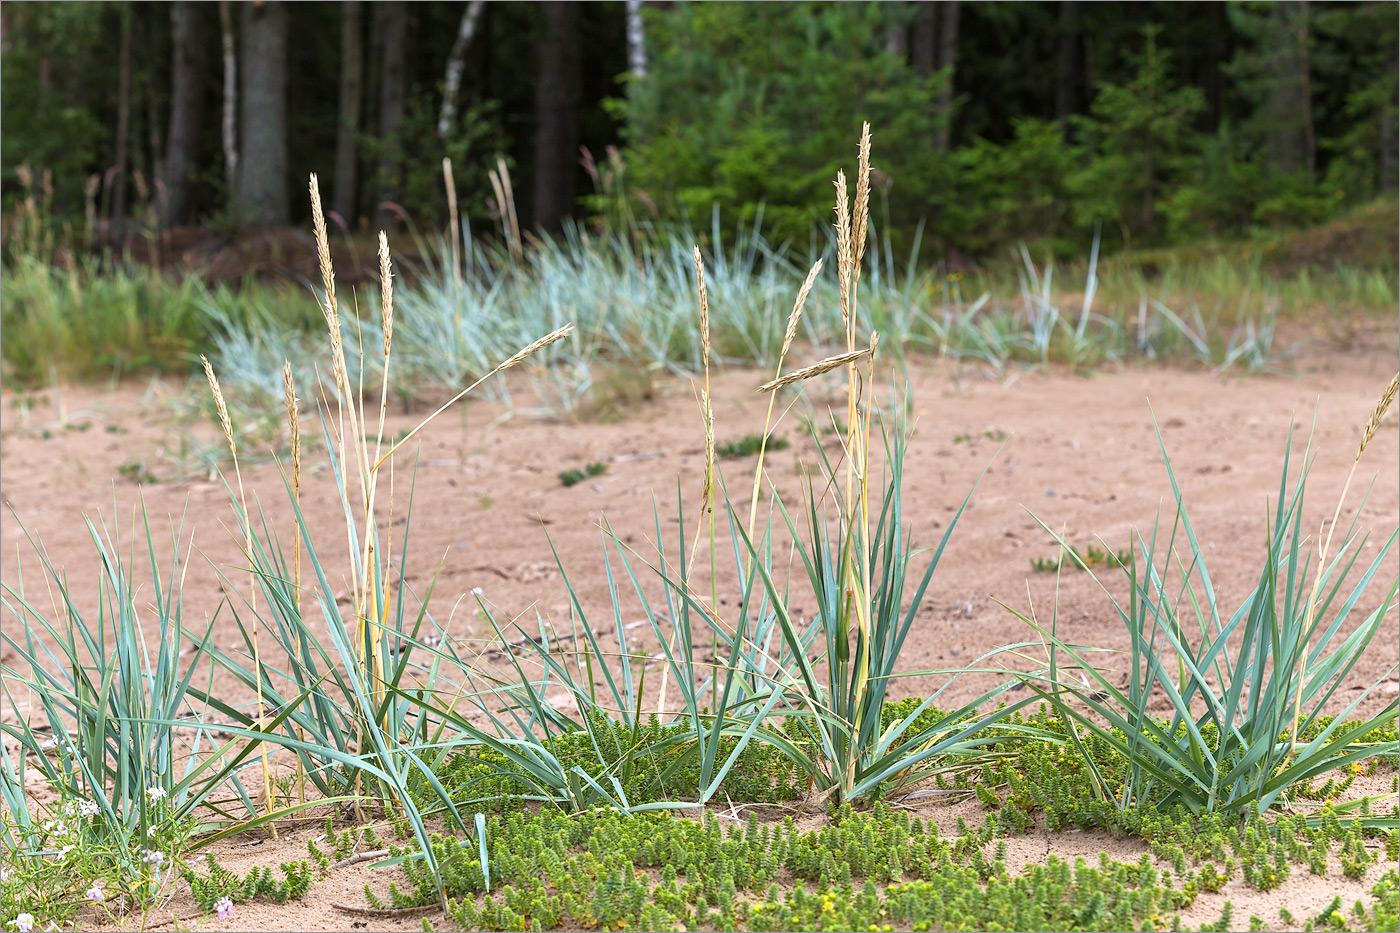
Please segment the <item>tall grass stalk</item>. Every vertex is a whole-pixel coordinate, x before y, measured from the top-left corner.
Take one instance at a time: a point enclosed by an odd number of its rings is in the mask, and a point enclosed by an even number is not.
[[[285,410],[290,442],[292,500],[294,509],[300,509],[301,461],[301,445],[299,411],[299,401],[296,395],[294,379],[290,362],[284,361],[283,377]],[[294,597],[294,609],[298,617],[301,613],[301,542],[294,523],[292,528],[293,548],[293,570],[292,585]],[[297,755],[296,778],[299,802],[305,802],[305,772],[302,755]],[[302,655],[304,646],[298,631],[295,646],[298,657]],[[304,738],[299,732],[297,738]]]
[[[1007,684],[933,723],[912,726],[943,692],[942,688],[912,715],[884,730],[880,714],[901,650],[960,509],[929,564],[906,612],[904,605],[906,573],[913,552],[905,535],[900,507],[903,455],[908,441],[900,422],[886,439],[887,474],[878,520],[872,529],[870,441],[875,410],[871,380],[879,341],[875,332],[862,341],[859,286],[868,226],[870,137],[868,124],[860,137],[855,198],[849,199],[844,172],[836,178],[837,292],[846,351],[772,379],[759,390],[772,393],[823,373],[843,368],[847,377],[847,419],[840,460],[834,465],[823,455],[820,480],[808,484],[805,517],[809,542],[775,493],[773,502],[787,526],[819,607],[807,626],[792,616],[790,593],[775,580],[771,556],[773,525],[757,526],[751,497],[748,530],[732,505],[728,509],[743,593],[738,620],[729,626],[693,599],[684,579],[663,571],[669,589],[696,607],[733,651],[728,666],[715,673],[728,681],[739,675],[749,695],[784,694],[783,713],[802,740],[765,726],[758,739],[778,747],[815,780],[822,796],[845,800],[867,796],[892,778],[913,781],[929,773],[925,763],[938,756],[977,755],[984,727],[1009,711],[980,714],[977,707],[1001,694]],[[828,531],[826,497],[833,496],[836,530]],[[787,330],[791,332],[806,297],[801,291]],[[815,281],[814,269],[803,285]]]
[[[1295,649],[1303,656],[1299,680],[1306,680],[1308,660],[1306,654],[1307,640],[1310,636],[1317,606],[1317,597],[1335,529],[1352,480],[1360,460],[1400,390],[1400,371],[1386,387],[1363,428],[1362,437],[1350,468],[1324,539],[1320,527],[1318,537],[1323,540],[1319,554],[1317,574],[1310,590],[1304,622],[1299,634],[1304,642]],[[1302,690],[1298,689],[1296,697],[1291,731],[1290,752],[1296,752],[1302,695]]]
[[[244,552],[251,565],[252,549],[252,535],[238,457],[237,448],[224,397],[213,369],[206,356],[200,356],[217,411],[221,427],[233,461],[238,489],[238,500],[243,518]],[[257,581],[254,577],[250,582],[250,604],[253,608],[252,648],[255,667],[261,669],[262,663],[259,645],[256,606]],[[259,745],[264,784],[264,795],[267,812],[274,810],[274,789],[268,762],[266,745]],[[265,709],[261,690],[262,678],[260,674],[257,678],[257,727],[262,728]],[[269,823],[273,838],[277,836],[276,823]]]

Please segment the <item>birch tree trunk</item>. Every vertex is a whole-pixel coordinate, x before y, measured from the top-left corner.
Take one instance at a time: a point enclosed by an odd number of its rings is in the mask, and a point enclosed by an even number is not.
[[[437,133],[440,138],[446,138],[456,114],[456,108],[465,61],[466,52],[473,38],[485,0],[471,0],[463,14],[456,39],[450,52],[446,69],[443,100],[437,125]]]
[[[220,0],[219,5],[223,67],[222,117],[221,124],[227,190],[230,204],[236,199],[238,156],[236,129],[237,87],[237,63],[231,11],[229,0]]]
[[[633,77],[639,79],[645,76],[647,68],[642,0],[626,0],[626,27],[628,51],[629,71]]]

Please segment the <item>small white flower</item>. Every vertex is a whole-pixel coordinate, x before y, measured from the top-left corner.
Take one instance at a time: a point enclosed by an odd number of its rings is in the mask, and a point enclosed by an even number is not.
[[[69,829],[63,820],[50,820],[43,825],[46,832],[52,835],[60,836],[67,835]]]
[[[83,801],[79,808],[79,814],[84,817],[89,817],[97,815],[100,811],[100,807],[95,801]]]
[[[0,867],[0,883],[7,881],[9,877],[9,872],[6,868]]]
[[[154,826],[149,826],[146,831],[146,837],[150,838],[155,836],[156,830]]]
[[[165,790],[159,787],[154,787],[154,786],[147,789],[146,793],[150,801],[153,802],[166,798],[167,794]]]
[[[149,863],[158,868],[164,862],[164,855],[158,850],[147,849],[141,861]]]
[[[218,901],[214,906],[217,913],[220,919],[228,919],[231,915],[233,911],[233,903],[229,897],[225,896]]]
[[[72,817],[76,811],[76,807],[74,803],[70,801],[63,805],[62,810],[63,815]]]
[[[91,901],[95,903],[102,903],[105,899],[105,894],[102,887],[103,881],[99,879],[88,889],[85,896]]]
[[[34,917],[28,912],[20,914],[9,923],[15,926],[19,933],[30,933],[33,929]]]
[[[76,848],[72,844],[61,847],[56,856],[57,859],[63,859]]]

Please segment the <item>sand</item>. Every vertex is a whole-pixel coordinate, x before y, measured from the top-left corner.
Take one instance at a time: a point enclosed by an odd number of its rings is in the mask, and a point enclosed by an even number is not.
[[[918,546],[935,545],[961,500],[977,482],[903,653],[906,670],[959,668],[998,646],[1035,638],[1016,612],[1048,621],[1057,597],[1060,633],[1076,643],[1123,649],[1128,640],[1105,590],[1086,574],[1033,572],[1030,561],[1058,553],[1042,522],[1079,547],[1127,548],[1132,534],[1172,515],[1171,489],[1157,439],[1160,430],[1225,611],[1231,611],[1257,582],[1290,429],[1295,468],[1311,436],[1313,464],[1303,525],[1311,531],[1332,515],[1368,414],[1396,367],[1395,334],[1386,331],[1366,345],[1305,351],[1292,374],[1244,377],[1176,367],[1138,366],[1081,374],[1055,368],[995,372],[947,362],[913,364],[909,376],[915,433],[906,460],[905,513]],[[422,593],[437,574],[431,609],[449,637],[484,647],[490,631],[474,611],[473,590],[510,617],[568,619],[568,595],[549,548],[552,542],[604,646],[618,647],[602,559],[602,521],[646,558],[652,555],[656,511],[674,547],[677,481],[690,519],[697,513],[704,465],[703,435],[689,383],[677,382],[616,420],[592,423],[512,417],[480,401],[436,421],[413,442],[417,471],[405,456],[395,470],[392,517],[397,537],[413,481],[412,547],[401,569],[404,583]],[[203,478],[139,485],[119,468],[142,460],[157,477],[171,468],[158,452],[178,435],[171,407],[205,387],[168,378],[150,383],[62,389],[61,410],[50,392],[0,397],[1,578],[14,586],[19,558],[32,596],[40,570],[25,533],[41,541],[52,563],[67,573],[76,605],[94,608],[99,576],[84,515],[128,541],[142,500],[167,567],[171,521],[195,544],[184,586],[185,624],[202,630],[222,600],[217,567],[241,586],[238,532],[223,484]],[[395,920],[337,912],[329,903],[363,904],[362,886],[392,872],[362,864],[339,870],[290,908],[245,904],[227,924],[212,918],[200,926],[221,929],[419,929],[421,919]],[[1340,516],[1372,534],[1361,553],[1366,561],[1395,529],[1400,507],[1400,435],[1392,412],[1367,451]],[[1252,911],[1277,926],[1279,904],[1306,918],[1307,905],[1342,892],[1348,906],[1363,886],[1295,874],[1279,892],[1256,893],[1237,878],[1218,898],[1203,896],[1189,914],[1195,924],[1214,920],[1228,895],[1242,924]],[[328,567],[346,566],[343,520],[323,449],[308,452],[302,504]],[[714,385],[716,432],[720,442],[762,430],[765,399],[753,391],[767,376],[739,368],[719,374]],[[770,456],[769,477],[788,503],[797,504],[817,442],[800,427],[808,411],[801,402],[777,429],[792,446]],[[1145,845],[1084,832],[1014,839],[1012,853],[1138,857]],[[1355,712],[1374,713],[1396,696],[1400,646],[1393,623],[1357,666],[1352,686],[1385,681]],[[261,503],[286,540],[292,531],[280,472],[267,460],[245,463],[242,473],[249,500]],[[304,855],[307,830],[219,855],[229,866],[268,864]],[[621,610],[629,651],[655,652],[656,643],[633,597]],[[754,460],[725,461],[725,479],[746,515]],[[967,702],[993,683],[984,675],[962,677],[947,690],[943,707]],[[844,410],[837,383],[809,386],[810,411],[822,422],[828,405]],[[947,680],[932,674],[897,680],[892,695],[926,695]],[[607,472],[566,489],[555,474],[598,460]],[[211,637],[225,650],[238,645],[238,632],[225,611]],[[414,417],[391,411],[389,434],[412,428],[426,407]],[[194,912],[186,893],[168,904],[163,919]],[[220,695],[249,700],[226,674],[214,683]],[[722,606],[737,598],[731,573],[717,582]],[[1100,571],[1108,593],[1122,596],[1121,573]],[[1381,576],[1393,580],[1400,558],[1393,551]],[[649,677],[645,705],[655,704],[657,677]],[[1381,586],[1359,608],[1374,610]]]

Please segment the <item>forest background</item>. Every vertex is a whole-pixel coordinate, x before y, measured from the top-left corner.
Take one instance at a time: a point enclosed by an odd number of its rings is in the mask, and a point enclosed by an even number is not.
[[[1097,229],[1106,251],[1264,236],[1317,224],[1380,199],[1393,204],[1397,177],[1397,5],[1393,3],[1084,3],[1080,2],[686,3],[350,2],[5,3],[3,10],[3,190],[8,254],[25,198],[42,189],[49,220],[86,231],[93,248],[125,248],[133,238],[194,224],[227,232],[306,223],[306,174],[316,171],[343,232],[446,226],[443,157],[452,159],[456,204],[480,235],[492,235],[501,207],[488,175],[505,159],[521,226],[555,232],[575,222],[616,231],[684,222],[699,230],[760,226],[769,242],[821,247],[830,209],[830,182],[864,119],[879,135],[873,221],[898,253],[917,247],[922,258],[976,262],[1025,240],[1059,255],[1082,256]]]

